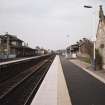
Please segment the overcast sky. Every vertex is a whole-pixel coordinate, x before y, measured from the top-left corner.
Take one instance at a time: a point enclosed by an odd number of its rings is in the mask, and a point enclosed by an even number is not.
[[[8,32],[15,35],[26,42],[28,42],[31,47],[35,48],[35,46],[40,46],[45,48],[54,49],[59,49],[67,47],[68,44],[72,44],[84,37],[92,39],[92,38],[95,34],[97,26],[98,21],[98,17],[99,5],[102,4],[103,6],[104,12],[105,10],[105,4],[104,0],[0,0],[0,33],[3,33]],[[83,5],[91,5],[95,8],[88,9],[84,8]]]

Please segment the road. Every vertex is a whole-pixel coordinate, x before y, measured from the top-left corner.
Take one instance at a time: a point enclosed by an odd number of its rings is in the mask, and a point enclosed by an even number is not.
[[[72,105],[105,105],[105,84],[101,82],[89,74],[79,67],[75,65],[66,59],[61,57],[61,61],[63,69],[64,74],[66,81],[70,97],[71,97]]]

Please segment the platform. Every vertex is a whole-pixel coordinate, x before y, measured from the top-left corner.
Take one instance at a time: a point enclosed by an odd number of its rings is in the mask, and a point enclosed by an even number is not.
[[[63,57],[61,57],[61,62],[64,73],[64,74],[66,81],[69,93],[71,98],[72,104],[73,105],[105,105],[105,84],[99,80],[93,75],[92,75],[85,70],[81,67],[76,65],[73,63],[68,60],[70,59],[66,59]]]
[[[38,56],[28,57],[22,58],[14,60],[7,61],[3,62],[0,62],[0,66],[8,64],[14,63],[18,62],[23,61],[34,59],[35,59],[46,56],[47,55],[49,54],[47,54],[45,55]]]
[[[34,98],[31,104],[32,105],[72,105],[71,102],[67,87],[64,76],[60,60],[59,56],[56,56],[51,66],[44,79],[41,85]]]

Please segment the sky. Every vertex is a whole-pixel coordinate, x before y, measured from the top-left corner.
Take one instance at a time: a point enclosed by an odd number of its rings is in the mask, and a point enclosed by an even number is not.
[[[7,32],[10,34],[16,35],[18,37],[28,43],[30,47],[34,48],[37,46],[39,46],[43,48],[56,50],[57,49],[63,49],[67,47],[67,46],[75,43],[82,38],[86,37],[90,39],[91,41],[95,36],[96,32],[98,23],[98,19],[99,5],[103,5],[103,9],[105,12],[105,1],[103,0],[0,0],[0,33],[3,34]],[[90,5],[94,8],[89,9],[82,7],[85,5]]]

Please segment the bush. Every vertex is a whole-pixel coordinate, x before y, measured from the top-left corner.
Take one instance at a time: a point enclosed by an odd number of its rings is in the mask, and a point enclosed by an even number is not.
[[[96,69],[102,69],[103,63],[102,55],[100,54],[98,49],[96,49]]]

